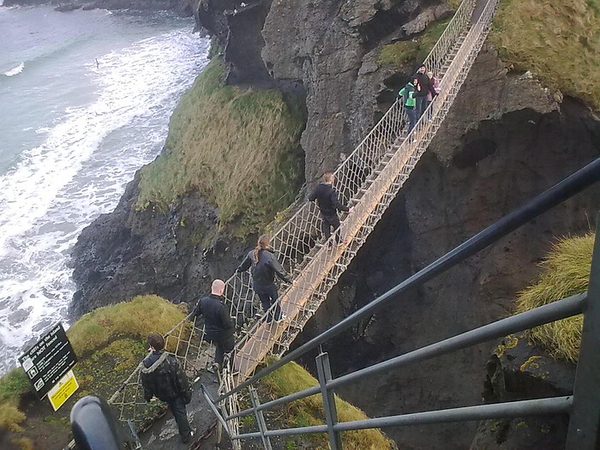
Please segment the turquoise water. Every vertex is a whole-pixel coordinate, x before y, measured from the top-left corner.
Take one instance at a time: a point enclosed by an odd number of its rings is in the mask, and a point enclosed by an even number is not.
[[[100,10],[59,13],[47,6],[37,7],[0,8],[0,372],[15,364],[16,357],[57,321],[64,321],[74,288],[67,262],[78,233],[100,214],[110,212],[115,206],[135,171],[155,158],[164,143],[169,119],[178,99],[206,63],[208,41],[192,33],[193,21],[163,14],[135,15]]]

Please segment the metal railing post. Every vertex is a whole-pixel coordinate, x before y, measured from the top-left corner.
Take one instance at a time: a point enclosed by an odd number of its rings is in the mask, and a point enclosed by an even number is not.
[[[255,387],[251,386],[249,388],[249,393],[252,404],[255,411],[256,418],[264,448],[266,450],[272,450],[272,448],[269,437],[265,435],[267,428],[266,424],[262,410],[255,409],[260,405],[260,403]]]
[[[328,355],[327,353],[321,353],[316,358],[316,362],[319,385],[320,385],[326,422],[330,444],[330,450],[342,450],[341,435],[332,428],[337,424],[337,411],[335,403],[334,392],[327,389],[326,385],[332,378],[331,370]]]
[[[598,220],[589,283],[587,301],[583,309],[584,317],[579,356],[575,380],[573,406],[570,416],[566,446],[566,450],[596,450],[600,444],[600,214]]]

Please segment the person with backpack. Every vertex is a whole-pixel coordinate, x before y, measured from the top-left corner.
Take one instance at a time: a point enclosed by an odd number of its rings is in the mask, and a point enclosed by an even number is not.
[[[274,319],[277,323],[285,318],[277,301],[278,297],[278,292],[277,287],[274,281],[276,276],[287,283],[292,284],[292,281],[275,256],[272,249],[269,247],[270,241],[268,235],[261,235],[258,239],[256,247],[250,251],[237,269],[238,273],[243,272],[252,267],[253,289],[260,299],[265,314],[273,304],[277,302],[275,309],[267,317],[266,322],[271,323]]]
[[[415,77],[406,84],[404,88],[399,91],[399,95],[403,98],[404,109],[408,117],[409,123],[408,129],[408,133],[410,133],[416,124],[418,118],[416,108],[416,100],[415,96],[418,83],[418,79]]]
[[[162,401],[166,402],[175,419],[183,443],[189,443],[193,435],[187,416],[186,405],[192,400],[192,392],[187,377],[174,356],[164,351],[165,342],[163,337],[159,334],[151,334],[146,338],[152,353],[144,359],[141,365],[141,378],[145,401],[149,402],[155,396]]]

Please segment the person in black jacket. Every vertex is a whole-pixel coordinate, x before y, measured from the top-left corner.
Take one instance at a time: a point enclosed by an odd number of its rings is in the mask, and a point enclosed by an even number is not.
[[[219,279],[215,279],[211,285],[211,295],[201,298],[198,302],[193,314],[196,317],[203,315],[204,317],[205,328],[207,339],[215,345],[215,354],[214,361],[217,366],[217,371],[223,367],[224,353],[230,353],[234,347],[234,327],[227,308],[223,302],[223,295],[225,287],[225,283]]]
[[[428,104],[427,102],[427,98],[429,94],[434,98],[437,94],[433,86],[432,81],[427,74],[425,65],[421,65],[417,71],[414,77],[418,80],[418,84],[415,95],[416,101],[416,108],[417,120],[420,118],[426,109]]]
[[[320,211],[321,221],[321,229],[326,241],[331,237],[331,227],[334,231],[339,228],[340,222],[337,211],[351,211],[350,209],[339,202],[337,193],[332,186],[334,179],[334,174],[330,172],[323,174],[322,182],[318,184],[314,190],[308,196],[309,201],[317,200],[317,205]],[[337,232],[335,238],[339,244],[340,239],[339,232]]]
[[[274,281],[276,275],[284,281],[291,284],[292,282],[288,275],[274,255],[269,246],[270,241],[269,237],[265,235],[261,235],[258,239],[256,248],[249,252],[236,271],[241,272],[248,270],[252,266],[253,290],[258,295],[264,311],[267,312],[272,305],[277,302],[278,296],[277,286]],[[286,317],[281,312],[280,305],[277,303],[274,311],[267,318],[267,323],[269,323],[274,319],[278,322]]]
[[[193,435],[186,413],[186,406],[191,400],[192,394],[187,377],[181,368],[176,358],[163,350],[165,343],[164,338],[159,334],[151,334],[146,338],[152,353],[142,361],[141,378],[145,401],[150,401],[154,395],[162,401],[166,402],[174,417],[179,429],[179,433],[184,443],[189,443]]]

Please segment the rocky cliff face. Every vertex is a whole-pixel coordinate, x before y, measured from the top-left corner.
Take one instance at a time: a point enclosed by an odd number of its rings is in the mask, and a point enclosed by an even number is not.
[[[71,307],[72,316],[77,317],[96,308],[128,299],[138,294],[155,293],[176,303],[184,301],[190,302],[207,292],[214,277],[227,279],[237,266],[237,259],[249,246],[217,234],[217,217],[215,209],[196,193],[188,195],[166,215],[150,208],[142,212],[135,209],[139,180],[137,176],[128,186],[119,204],[113,213],[102,215],[81,233],[72,255],[74,270],[73,276],[79,288],[74,297]]]
[[[558,105],[551,94],[528,76],[511,73],[500,63],[494,50],[487,48],[480,54],[443,126],[406,184],[348,270],[301,336],[297,345],[320,332],[442,255],[599,155],[600,125],[587,108],[568,98]],[[600,189],[591,188],[552,210],[415,291],[396,299],[393,304],[327,345],[335,376],[457,334],[509,315],[515,295],[536,277],[538,264],[555,236],[581,233],[593,228],[600,198]],[[343,389],[341,395],[374,416],[480,404],[489,354],[497,343],[489,343],[401,370]],[[468,448],[476,431],[476,422],[456,425],[410,427],[385,431],[403,448]]]
[[[483,395],[486,403],[493,403],[526,399],[564,396],[572,393],[575,376],[575,366],[567,362],[554,360],[530,342],[527,336],[522,333],[502,339],[486,366],[485,388]],[[560,450],[565,448],[569,415],[555,415],[545,416],[484,421],[479,425],[470,450],[483,450],[506,449],[522,450],[531,449]]]
[[[340,160],[340,154],[351,152],[372,126],[377,116],[390,104],[380,105],[377,101],[378,96],[387,90],[383,81],[397,73],[396,69],[377,66],[376,61],[380,45],[402,38],[406,39],[424,29],[427,24],[448,15],[450,11],[446,5],[417,0],[364,0],[359,2],[331,1],[238,1],[193,0],[192,4],[199,24],[215,36],[224,52],[225,60],[231,64],[230,82],[239,83],[268,84],[305,92],[308,117],[301,143],[306,155],[305,174],[307,182],[313,182],[323,173],[336,168]]]
[[[308,114],[307,127],[302,136],[307,180],[313,180],[325,171],[336,168],[342,152],[348,154],[390,102],[380,104],[377,98],[395,96],[383,82],[396,72],[391,68],[377,68],[375,45],[413,33],[418,33],[430,22],[449,13],[446,6],[424,7],[418,2],[360,2],[362,6],[351,7],[340,1],[334,3],[278,2],[240,2],[236,0],[202,0],[191,5],[199,26],[210,31],[229,66],[227,79],[229,83],[257,87],[276,87],[306,98]],[[193,192],[167,215],[150,210],[138,213],[134,208],[138,179],[131,184],[115,212],[100,218],[82,233],[73,255],[74,277],[78,287],[72,307],[75,316],[102,305],[116,302],[143,293],[153,292],[175,301],[191,301],[207,288],[206,280],[214,276],[228,278],[234,263],[250,243],[243,244],[216,233],[216,215],[214,209]],[[397,27],[395,21],[406,22],[406,27]],[[219,263],[221,253],[227,262]],[[214,264],[208,264],[214,255]]]
[[[493,48],[486,48],[479,57],[440,131],[406,184],[348,270],[296,343],[309,339],[594,158],[600,146],[600,124],[588,108],[574,100],[565,98],[561,103],[528,75],[509,72],[499,60]],[[215,35],[230,66],[229,82],[280,87],[305,93],[309,119],[301,141],[306,155],[306,178],[309,182],[338,164],[340,154],[349,152],[390,102],[404,74],[376,63],[379,45],[422,29],[425,22],[444,15],[446,7],[416,0],[343,2],[303,1],[249,2],[202,0],[192,6],[199,24]],[[393,305],[328,344],[335,376],[509,315],[515,293],[536,276],[538,263],[555,236],[585,231],[594,225],[600,190],[592,188],[547,213],[414,292],[396,300]],[[74,254],[75,278],[80,289],[73,308],[78,313],[140,293],[154,292],[176,301],[188,301],[206,288],[209,278],[230,276],[246,245],[215,234],[215,211],[194,193],[187,196],[167,215],[152,211],[137,212],[133,207],[137,186],[134,179],[114,214],[103,216],[82,233]],[[495,342],[384,375],[340,392],[343,396],[373,416],[480,403],[489,355]],[[404,448],[469,448],[478,424],[455,425],[386,430]]]

